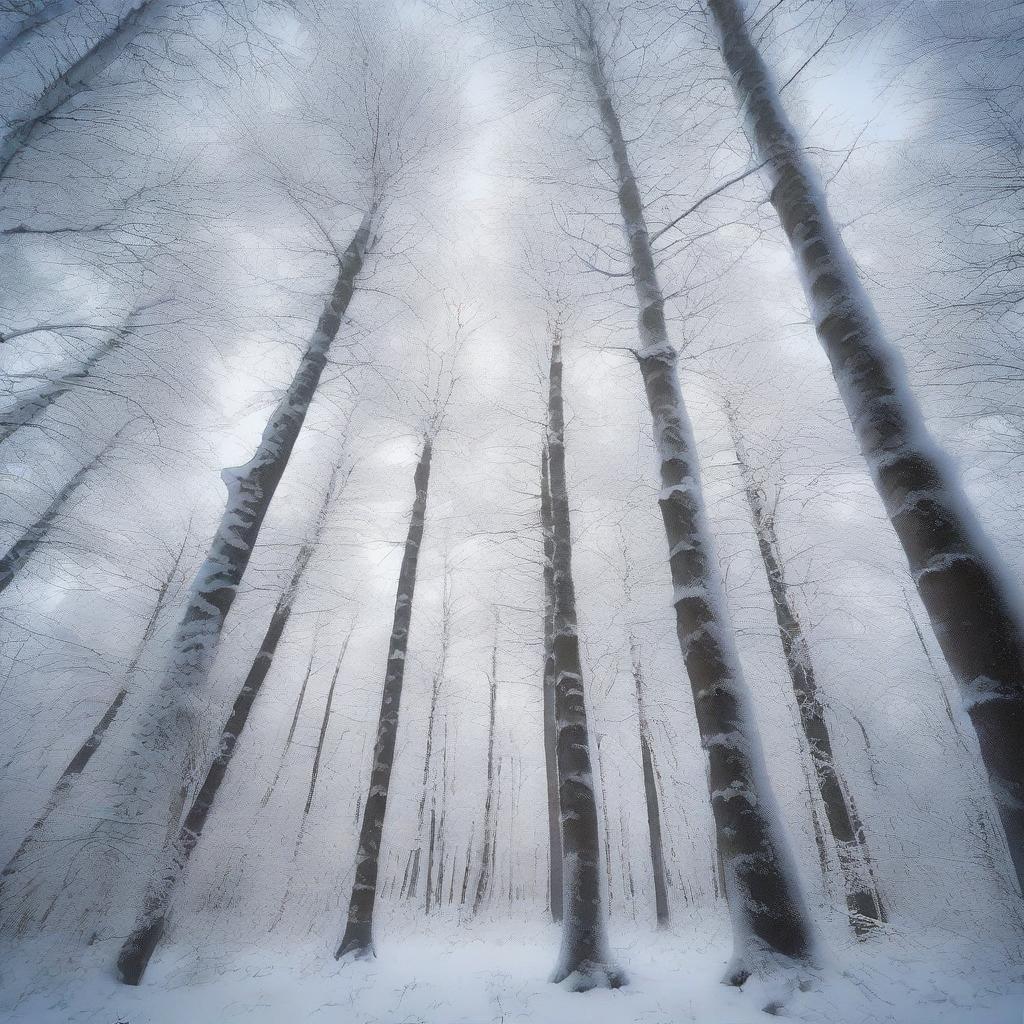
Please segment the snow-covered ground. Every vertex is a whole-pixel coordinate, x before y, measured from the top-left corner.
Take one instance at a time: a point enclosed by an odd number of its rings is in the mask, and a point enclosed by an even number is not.
[[[188,946],[162,948],[140,988],[124,988],[101,966],[40,970],[43,954],[28,944],[3,951],[0,985],[0,1020],[16,1024],[290,1024],[331,1020],[343,1024],[725,1024],[752,1024],[770,1019],[762,1007],[783,996],[782,1015],[791,1020],[837,1024],[1021,1024],[1024,1019],[1024,966],[1001,949],[957,942],[948,936],[895,934],[834,953],[833,964],[802,978],[772,985],[750,982],[739,991],[717,983],[730,949],[726,935],[640,932],[616,936],[615,949],[631,980],[624,990],[571,994],[545,982],[559,941],[556,928],[527,929],[519,923],[516,933],[475,928],[385,936],[378,943],[378,960],[337,965],[324,947],[297,946],[287,954],[258,950],[214,957]]]

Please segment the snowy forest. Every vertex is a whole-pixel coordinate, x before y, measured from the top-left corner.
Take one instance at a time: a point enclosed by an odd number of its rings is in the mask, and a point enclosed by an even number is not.
[[[775,1016],[825,1024],[1021,1024],[1024,1002],[1024,4],[1019,0],[0,0],[0,1020],[29,1024],[277,1024],[288,1019],[370,1024],[751,1024]]]

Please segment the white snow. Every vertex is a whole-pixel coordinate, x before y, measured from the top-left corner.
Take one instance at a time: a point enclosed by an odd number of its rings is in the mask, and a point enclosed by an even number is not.
[[[285,955],[256,948],[217,956],[192,946],[170,945],[160,950],[141,988],[119,986],[106,966],[41,972],[27,943],[7,957],[0,990],[0,1018],[11,1024],[131,1024],[278,1024],[282,1021],[335,1021],[349,1024],[587,1024],[759,1024],[769,1017],[762,1008],[779,999],[788,1020],[826,1024],[1020,1024],[1024,1007],[1024,971],[1019,960],[1011,967],[1005,949],[958,940],[945,933],[901,934],[893,928],[870,942],[849,944],[829,967],[768,983],[751,981],[740,990],[719,984],[730,950],[728,928],[706,917],[691,932],[614,931],[615,957],[629,975],[628,987],[575,994],[546,982],[558,950],[559,932],[553,925],[528,922],[430,931],[425,923],[377,938],[378,959],[335,963],[325,944],[293,944]]]

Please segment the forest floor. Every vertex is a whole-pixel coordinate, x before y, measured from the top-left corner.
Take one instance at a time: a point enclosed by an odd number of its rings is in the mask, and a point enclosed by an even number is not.
[[[762,1009],[775,998],[784,1000],[781,1016],[794,1021],[835,1024],[1016,1024],[1024,1022],[1024,964],[1009,965],[1006,950],[935,936],[891,937],[849,947],[829,965],[805,977],[803,986],[749,982],[740,990],[718,984],[730,948],[726,934],[642,933],[614,936],[618,958],[629,974],[630,984],[621,990],[571,994],[545,982],[558,946],[558,930],[517,927],[515,931],[477,928],[381,937],[376,961],[337,965],[322,949],[297,946],[287,955],[262,951],[217,956],[193,946],[171,945],[161,950],[140,988],[119,986],[109,971],[84,967],[43,970],[29,945],[0,951],[0,1020],[14,1024],[277,1024],[328,1021],[346,1024],[762,1024],[771,1018]]]

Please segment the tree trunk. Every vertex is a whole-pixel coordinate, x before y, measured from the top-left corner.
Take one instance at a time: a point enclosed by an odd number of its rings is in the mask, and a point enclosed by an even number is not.
[[[906,554],[914,580],[950,669],[958,682],[977,735],[1018,878],[1024,885],[1024,627],[1002,570],[948,460],[928,432],[921,411],[909,389],[905,366],[883,332],[828,208],[824,190],[785,113],[776,84],[748,33],[741,4],[734,0],[706,0],[720,35],[722,54],[746,119],[748,133],[771,179],[770,199],[791,245],[816,328],[877,489]]]
[[[560,924],[563,915],[562,898],[563,870],[559,818],[554,685],[553,618],[554,591],[553,568],[553,538],[552,533],[550,487],[548,468],[548,451],[546,443],[542,449],[541,472],[541,524],[543,541],[544,613],[543,636],[544,648],[543,687],[543,717],[549,839],[549,905],[553,920]]]
[[[393,624],[369,786],[364,807],[356,857],[355,875],[346,929],[335,956],[371,957],[375,955],[372,932],[379,859],[397,733],[418,560],[425,523],[432,449],[432,442],[429,436],[424,439],[421,454],[414,475],[415,499],[399,577]]]
[[[27,527],[0,560],[0,593],[7,589],[41,544],[46,541],[55,522],[71,498],[87,477],[102,461],[120,438],[120,430],[91,461],[81,467],[64,485],[37,519]]]
[[[121,947],[118,959],[118,974],[124,984],[138,985],[163,934],[175,889],[202,834],[252,709],[266,679],[291,614],[297,592],[312,555],[320,543],[337,486],[338,472],[337,466],[331,476],[323,502],[309,536],[300,547],[289,579],[278,600],[259,650],[241,688],[221,733],[218,751],[176,837],[170,850],[165,853],[162,870],[150,880],[141,911],[130,934]]]
[[[667,927],[670,919],[660,817],[660,809],[649,727],[646,716],[643,676],[639,646],[635,638],[630,636],[630,645],[637,700],[639,731],[646,806],[649,830],[650,850],[655,893],[656,919],[659,927]]]
[[[862,937],[886,919],[864,830],[851,795],[836,764],[824,706],[820,698],[809,646],[789,593],[776,535],[774,512],[768,508],[765,494],[757,485],[739,426],[737,411],[727,400],[725,406],[741,476],[770,590],[781,642],[815,779],[838,856],[849,918],[856,933]]]
[[[319,733],[317,746],[311,771],[310,782],[307,798],[303,810],[304,818],[309,813],[313,799],[324,745],[330,722],[335,687],[353,630],[350,630],[343,643],[327,694],[324,712]]]
[[[120,788],[114,816],[120,827],[162,820],[176,804],[180,788],[187,793],[202,784],[201,767],[204,755],[207,682],[222,632],[268,510],[312,402],[366,254],[374,208],[369,209],[340,259],[335,285],[287,389],[270,418],[253,458],[244,466],[222,472],[228,491],[227,505],[207,558],[193,582],[189,601],[172,644],[170,662],[152,702],[140,716],[132,747],[114,782]],[[147,883],[151,892],[161,888],[161,877],[176,878],[180,870],[175,840],[179,826],[175,821],[169,844],[157,845],[158,864]],[[98,869],[110,872],[111,864]]]
[[[76,781],[82,774],[99,747],[122,706],[128,692],[128,688],[139,662],[152,639],[164,608],[169,590],[178,571],[189,539],[187,533],[167,573],[158,588],[157,597],[138,643],[126,667],[124,677],[126,684],[119,689],[89,736],[65,768],[53,789],[45,806],[15,852],[0,873],[0,907],[2,907],[4,882],[18,872],[34,842],[41,837],[47,821],[65,804]]]
[[[0,143],[0,179],[6,175],[14,158],[30,144],[37,130],[51,123],[75,97],[91,88],[93,81],[118,59],[145,27],[147,17],[161,0],[143,0],[124,16],[109,33],[95,43],[68,68],[49,84],[24,116],[17,120]]]
[[[668,337],[664,313],[664,299],[657,276],[642,200],[586,9],[579,0],[581,11],[580,37],[603,128],[613,156],[622,221],[631,259],[631,271],[639,308],[640,349],[637,356],[650,409],[663,486],[659,500],[668,542],[678,637],[691,684],[698,727],[709,759],[709,784],[718,842],[726,869],[727,895],[734,923],[735,952],[725,980],[739,985],[754,969],[766,968],[780,956],[808,962],[814,958],[812,930],[796,868],[782,829],[778,808],[771,790],[749,694],[741,672],[703,503],[694,436],[678,381],[677,354]]]
[[[497,681],[496,673],[497,667],[498,617],[496,613],[495,620],[495,635],[492,650],[491,676],[489,682],[489,720],[486,773],[486,790],[484,812],[481,865],[473,907],[473,914],[478,913],[489,890],[493,868],[495,823],[494,794],[495,783],[494,774],[494,756],[496,713]]]
[[[553,549],[553,641],[556,733],[561,847],[563,854],[563,917],[561,950],[551,980],[575,992],[599,987],[617,988],[626,983],[626,976],[613,961],[608,945],[600,876],[599,828],[580,658],[572,564],[571,535],[565,459],[561,340],[557,326],[553,335],[549,381],[547,442]]]

